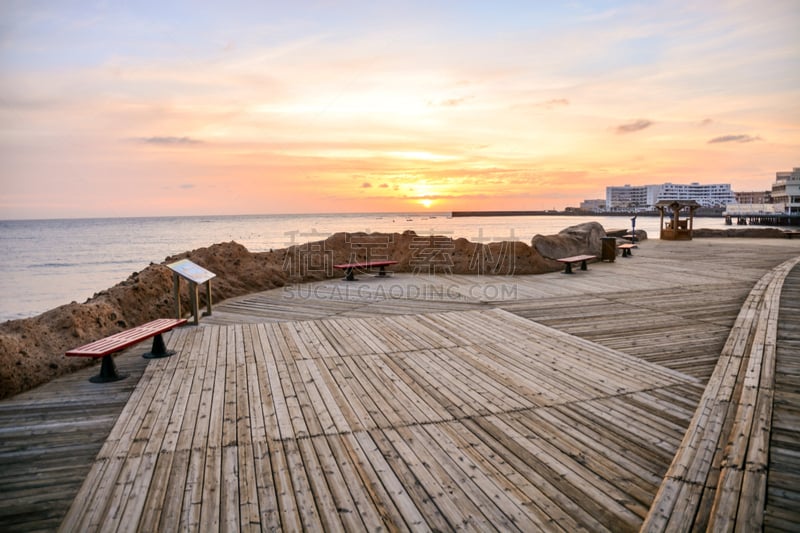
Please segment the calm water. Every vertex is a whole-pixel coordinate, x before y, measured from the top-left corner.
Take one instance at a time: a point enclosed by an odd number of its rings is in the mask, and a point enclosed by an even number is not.
[[[255,253],[321,239],[339,231],[400,232],[410,229],[422,235],[435,234],[481,242],[508,240],[530,241],[534,234],[553,235],[566,227],[590,220],[599,222],[607,229],[631,228],[628,217],[579,217],[563,216],[450,218],[448,214],[415,215],[396,214],[274,215],[88,219],[21,221],[0,221],[0,321],[34,316],[57,306],[75,301],[82,302],[99,292],[124,280],[131,274],[175,254],[221,242],[236,241]],[[645,229],[652,238],[658,233],[659,219],[655,217],[638,217],[636,223],[637,229]],[[722,218],[695,219],[695,227],[725,228]]]

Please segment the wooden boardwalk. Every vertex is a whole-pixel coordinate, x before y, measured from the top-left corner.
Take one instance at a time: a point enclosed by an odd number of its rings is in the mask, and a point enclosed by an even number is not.
[[[800,266],[796,266],[785,280],[780,301],[780,318],[778,327],[773,409],[769,450],[770,449],[767,482],[766,505],[764,520],[766,530],[797,531],[800,527],[800,306]]]
[[[170,530],[183,525],[199,530],[314,527],[364,529],[382,525],[388,529],[457,528],[633,530],[641,525],[689,424],[744,300],[765,271],[800,252],[800,243],[719,239],[687,243],[645,242],[632,259],[590,266],[588,272],[507,278],[439,276],[433,281],[404,274],[383,280],[365,278],[354,284],[335,281],[270,291],[221,303],[199,328],[184,328],[168,338],[181,355],[150,364],[135,389],[137,374],[146,365],[134,350],[117,358],[119,366],[134,368],[132,376],[104,394],[85,389],[91,369],[0,403],[0,530],[54,530],[73,501],[64,531],[79,523],[91,529]],[[765,525],[793,524],[793,477],[770,478]],[[787,399],[781,430],[774,433],[789,462],[797,447],[797,407]],[[50,449],[48,443],[65,439],[70,443]]]
[[[431,529],[528,530],[532,527],[552,529],[636,530],[647,511],[650,497],[684,431],[702,387],[697,379],[496,310],[183,329],[170,343],[181,355],[151,364],[107,440],[63,524],[63,531],[155,530],[328,529]]]
[[[56,531],[90,469],[91,465],[147,366],[147,360],[140,356],[147,349],[133,349],[125,356],[116,358],[120,374],[128,375],[126,379],[99,387],[88,379],[97,373],[97,365],[60,378],[28,392],[0,401],[0,531]]]
[[[775,393],[778,328],[781,294],[785,279],[800,262],[798,257],[786,262],[765,274],[754,287],[743,305],[685,435],[651,507],[643,526],[642,531],[732,530],[757,531],[764,529],[768,477],[770,473],[770,447]]]

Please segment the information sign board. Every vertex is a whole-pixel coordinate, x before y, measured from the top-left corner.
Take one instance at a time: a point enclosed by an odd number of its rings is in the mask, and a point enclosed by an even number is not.
[[[199,298],[198,285],[205,284],[207,295],[207,307],[206,316],[211,315],[212,311],[212,298],[211,293],[210,280],[217,275],[198,265],[187,259],[185,259],[165,265],[174,272],[174,287],[175,307],[176,317],[181,319],[180,288],[180,283],[181,277],[189,281],[189,288],[190,304],[195,324],[199,324]]]
[[[166,266],[186,279],[195,283],[201,284],[217,276],[213,273],[187,259],[183,259],[174,263],[169,264]]]

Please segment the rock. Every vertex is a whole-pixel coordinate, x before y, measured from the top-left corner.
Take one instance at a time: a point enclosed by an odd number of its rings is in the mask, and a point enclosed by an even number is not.
[[[560,258],[586,254],[601,256],[601,239],[606,236],[603,226],[596,222],[588,222],[564,229],[558,235],[552,236],[535,235],[532,240],[532,247],[544,258],[554,260]]]
[[[609,237],[616,237],[620,239],[626,235],[631,234],[631,230],[627,229],[617,229],[613,230],[608,230],[605,234]],[[647,231],[638,228],[635,232],[635,240],[638,242],[642,242],[648,238]],[[625,242],[629,242],[627,239]]]

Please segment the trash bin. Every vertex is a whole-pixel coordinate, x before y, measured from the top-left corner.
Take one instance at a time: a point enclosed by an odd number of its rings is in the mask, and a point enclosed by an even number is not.
[[[601,251],[601,261],[605,261],[614,262],[616,257],[616,237],[605,237],[601,238],[601,242],[602,246]]]

